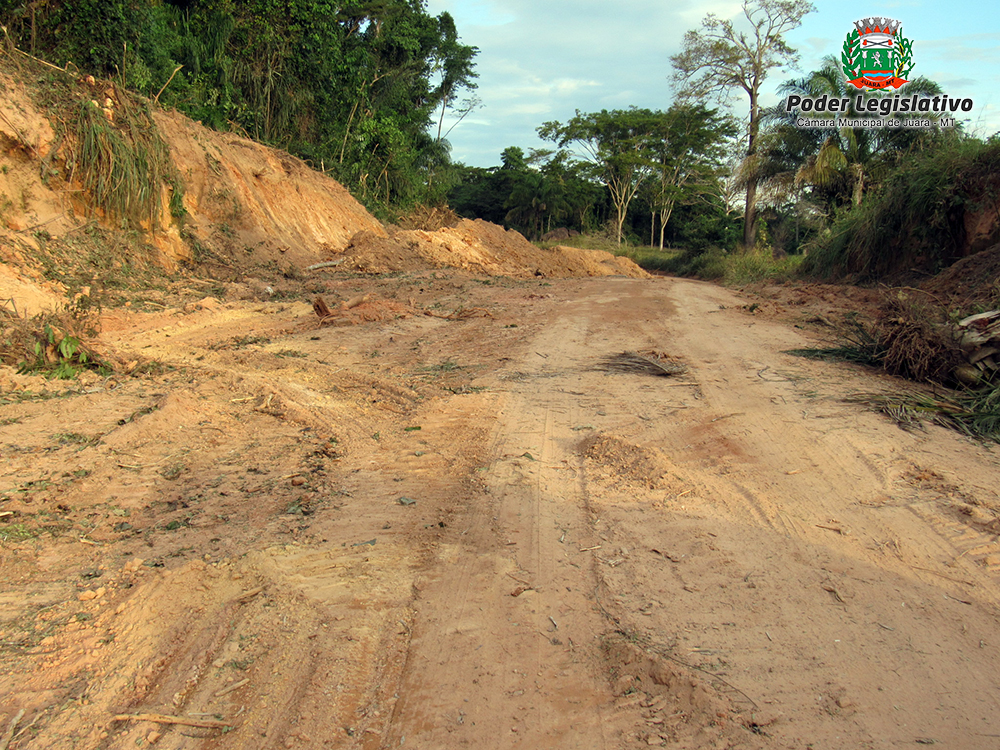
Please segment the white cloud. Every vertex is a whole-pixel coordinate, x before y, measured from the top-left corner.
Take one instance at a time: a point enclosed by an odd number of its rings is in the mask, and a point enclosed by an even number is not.
[[[670,55],[680,51],[685,31],[696,28],[707,13],[735,19],[742,17],[740,0],[714,0],[706,4],[688,0],[621,0],[617,3],[593,0],[428,0],[428,11],[434,14],[447,10],[454,16],[463,41],[481,48],[477,61],[479,95],[485,106],[480,117],[463,121],[451,134],[456,159],[479,165],[496,165],[505,146],[541,147],[534,130],[546,120],[566,120],[578,109],[585,112],[634,106],[665,110],[672,102]],[[915,39],[916,72],[939,79],[949,95],[974,97],[978,108],[1000,86],[1000,31],[995,12],[974,0],[953,0],[945,7],[918,5],[912,0],[905,0],[882,12],[903,20],[909,37]],[[806,17],[803,27],[789,34],[789,41],[802,55],[798,71],[773,71],[765,85],[765,99],[777,101],[777,85],[791,77],[818,68],[826,55],[839,55],[844,36],[866,9],[846,0],[815,0],[820,10]],[[966,35],[962,18],[979,17],[981,34]],[[746,107],[746,96],[734,97],[734,112],[741,115]],[[991,108],[982,117],[993,123],[1000,113]]]

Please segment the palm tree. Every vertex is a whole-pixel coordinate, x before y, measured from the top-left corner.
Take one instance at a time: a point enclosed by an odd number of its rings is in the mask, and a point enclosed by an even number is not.
[[[831,116],[831,129],[818,129],[805,132],[794,126],[795,113],[785,113],[781,106],[769,112],[769,120],[777,124],[770,129],[767,147],[774,153],[788,152],[790,143],[797,145],[803,158],[795,173],[795,182],[838,193],[846,189],[854,206],[860,205],[866,187],[893,155],[909,148],[921,135],[921,130],[909,129],[837,127]],[[871,117],[866,113],[857,112],[854,106],[858,92],[846,81],[837,58],[827,57],[822,68],[803,78],[786,82],[779,89],[784,96],[795,94],[805,97],[827,96],[840,99],[846,98],[851,102],[845,118]],[[941,94],[940,86],[928,79],[919,77],[906,84],[905,95],[932,96]],[[883,91],[865,91],[860,94],[864,100],[887,96]],[[755,167],[767,179],[768,168],[776,174],[783,174],[772,164],[768,167],[762,164]],[[921,117],[934,117],[934,113],[922,113]]]

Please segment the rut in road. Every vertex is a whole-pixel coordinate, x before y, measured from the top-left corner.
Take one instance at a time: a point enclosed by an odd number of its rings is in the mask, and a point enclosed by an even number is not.
[[[579,440],[576,398],[566,391],[580,362],[563,344],[583,334],[581,321],[567,315],[536,339],[512,371],[499,374],[504,395],[489,446],[483,493],[471,499],[455,549],[423,589],[415,605],[417,614],[410,654],[390,742],[421,747],[473,744],[479,747],[506,747],[521,741],[527,747],[615,748],[605,717],[612,693],[600,666],[600,637],[607,627],[594,604],[595,579],[592,568],[594,538],[586,509],[586,493],[575,445]]]
[[[618,411],[616,406],[627,401],[636,384],[598,370],[602,358],[626,349],[648,349],[666,335],[664,295],[629,284],[593,296],[581,295],[563,303],[515,359],[488,382],[502,393],[482,475],[482,492],[470,498],[464,515],[454,519],[462,528],[416,599],[413,638],[386,746],[453,747],[616,748],[698,734],[710,740],[721,734],[716,715],[732,710],[725,698],[712,695],[692,673],[620,640],[619,623],[609,615],[603,600],[612,598],[596,568],[629,550],[610,545],[602,520],[591,513],[591,478],[585,454],[596,433],[640,421],[634,411]],[[668,705],[675,724],[661,736],[647,730]],[[738,723],[727,731],[750,736]],[[641,325],[621,325],[638,317]],[[646,711],[655,695],[660,703]]]

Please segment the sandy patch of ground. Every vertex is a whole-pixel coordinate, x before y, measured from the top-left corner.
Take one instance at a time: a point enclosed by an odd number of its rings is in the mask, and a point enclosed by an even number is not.
[[[877,748],[933,742],[963,748],[994,747],[998,724],[1000,525],[996,451],[936,427],[911,433],[841,397],[890,384],[858,367],[800,359],[782,352],[812,343],[803,331],[745,308],[753,301],[708,284],[670,279],[514,280],[425,272],[368,280],[335,271],[322,286],[330,306],[360,295],[403,314],[320,327],[308,294],[281,301],[235,300],[139,313],[117,310],[104,321],[104,345],[160,364],[159,375],[64,384],[5,373],[0,396],[0,573],[8,583],[0,600],[0,727],[17,718],[9,748],[465,747]],[[607,371],[601,361],[626,349],[666,352],[688,367],[672,377]],[[222,723],[228,729],[115,718],[151,714]],[[473,307],[490,313],[464,318],[451,313]]]

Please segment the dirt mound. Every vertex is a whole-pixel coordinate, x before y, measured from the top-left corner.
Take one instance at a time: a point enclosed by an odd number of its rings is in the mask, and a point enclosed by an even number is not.
[[[162,156],[156,171],[146,173],[133,163],[133,180],[158,196],[142,219],[133,221],[143,238],[127,257],[141,256],[174,272],[179,265],[192,266],[211,276],[232,280],[252,268],[264,268],[287,276],[326,257],[346,254],[350,269],[370,273],[451,267],[472,273],[526,278],[624,275],[639,278],[647,277],[633,262],[603,252],[560,247],[540,251],[521,235],[482,221],[460,220],[449,208],[420,207],[404,220],[402,228],[386,230],[343,186],[295,157],[236,135],[210,130],[176,112],[152,111],[109,81],[77,81],[68,77],[59,81],[59,100],[72,111],[84,110],[95,88],[109,91],[118,99],[117,114],[98,120],[108,138],[118,138],[137,122],[153,132],[143,147]],[[88,236],[98,229],[114,234],[124,220],[80,181],[73,146],[76,131],[68,132],[58,109],[40,105],[22,71],[0,69],[0,88],[9,94],[0,105],[0,146],[9,161],[0,177],[0,260],[18,266],[32,266],[32,258],[47,252],[45,243],[68,247],[85,222]],[[61,178],[43,182],[40,175],[59,167]],[[80,133],[95,125],[85,118]],[[58,257],[49,266],[66,265]],[[121,259],[106,265],[122,266]],[[102,245],[116,244],[105,237]]]
[[[989,309],[1000,305],[1000,244],[962,259],[922,284],[921,288],[939,298],[942,303],[950,307],[959,307],[970,312],[977,307]]]
[[[672,467],[664,455],[658,451],[633,444],[612,435],[600,434],[586,439],[581,447],[583,454],[606,474],[609,479],[636,483],[652,489],[667,489],[677,482],[671,471]]]
[[[172,162],[184,181],[183,205],[188,215],[184,231],[190,240],[202,244],[228,265],[241,266],[271,261],[305,266],[316,261],[321,254],[342,249],[359,230],[384,235],[382,225],[340,184],[288,154],[232,134],[212,131],[177,113],[157,112],[154,119],[170,150]]]
[[[386,237],[373,232],[362,232],[355,236],[344,253],[347,259],[346,267],[366,273],[380,273],[451,267],[477,274],[510,276],[522,278],[543,277],[555,278],[620,275],[635,278],[648,278],[648,274],[628,259],[616,257],[607,252],[558,246],[550,249],[541,249],[531,244],[519,233],[482,220],[462,220],[457,226],[443,228],[432,232],[420,230],[403,230]]]
[[[288,154],[230,133],[214,132],[177,113],[152,110],[152,122],[169,155],[175,176],[145,175],[142,179],[161,195],[159,212],[141,225],[152,256],[167,268],[202,262],[240,268],[250,265],[305,265],[316,261],[321,254],[342,249],[360,229],[382,234],[382,226],[340,184]],[[37,251],[39,227],[47,237],[63,237],[87,221],[112,229],[120,228],[120,217],[111,217],[84,188],[73,165],[72,138],[68,137],[58,111],[40,106],[21,70],[0,71],[0,87],[6,94],[0,102],[0,149],[6,157],[0,180],[0,244]],[[92,84],[66,78],[58,80],[59,95],[68,103],[90,100],[94,87],[107,90],[120,99],[121,111],[145,112],[145,103],[132,100],[109,80]],[[103,125],[112,132],[125,131],[130,125],[123,114]],[[56,172],[59,178],[42,180],[41,176]]]

